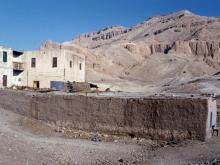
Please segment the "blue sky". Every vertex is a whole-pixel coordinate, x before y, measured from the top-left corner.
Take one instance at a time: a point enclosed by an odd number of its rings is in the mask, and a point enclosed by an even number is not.
[[[75,36],[87,32],[96,31],[108,26],[115,25],[132,26],[147,19],[148,17],[156,15],[164,14],[185,9],[191,10],[191,11],[201,15],[216,16],[220,16],[220,0],[0,0],[1,7],[0,14],[1,25],[0,36],[0,45],[11,47],[15,49],[22,50],[36,49],[46,40],[53,40],[57,42],[61,42],[72,39]]]

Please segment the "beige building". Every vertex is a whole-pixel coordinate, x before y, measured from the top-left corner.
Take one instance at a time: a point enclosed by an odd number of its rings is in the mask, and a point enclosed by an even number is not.
[[[63,82],[71,81],[72,83],[73,81],[80,82],[84,82],[85,80],[85,56],[68,50],[62,49],[42,49],[44,50],[26,52],[24,53],[26,66],[26,71],[25,69],[26,74],[25,77],[27,86],[31,87],[40,88],[52,88],[58,86],[62,86]]]

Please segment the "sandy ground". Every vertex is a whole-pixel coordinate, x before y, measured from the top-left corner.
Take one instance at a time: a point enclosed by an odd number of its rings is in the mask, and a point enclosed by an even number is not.
[[[63,137],[58,133],[52,132],[48,129],[44,127],[36,127],[35,130],[31,130],[24,126],[24,118],[16,114],[0,109],[0,165],[55,165],[53,164],[62,165],[71,165],[78,164],[82,165],[93,164],[142,164],[140,165],[151,164],[155,165],[162,164],[160,165],[167,164],[167,165],[174,164],[184,164],[204,162],[216,159],[220,159],[220,138],[213,138],[206,142],[195,142],[189,141],[176,144],[171,144],[160,147],[152,147],[150,150],[148,145],[128,144],[116,142],[94,142],[89,140],[71,139],[67,139]],[[41,130],[38,133],[37,129]]]

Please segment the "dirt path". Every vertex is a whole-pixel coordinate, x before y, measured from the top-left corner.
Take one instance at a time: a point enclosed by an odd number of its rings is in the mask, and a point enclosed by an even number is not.
[[[161,165],[198,163],[199,162],[204,162],[208,160],[219,159],[220,161],[220,138],[214,138],[205,143],[201,142],[186,142],[176,145],[169,145],[153,151],[151,150],[147,150],[148,147],[144,146],[127,144],[117,143],[95,142],[87,140],[67,139],[63,138],[58,135],[40,134],[29,131],[21,126],[19,122],[23,117],[13,113],[0,109],[0,165],[57,165],[71,165],[78,164],[82,165],[93,164],[151,164],[156,165],[161,164]]]
[[[117,163],[121,159],[125,160],[128,159],[131,163],[133,155],[137,152],[138,153],[141,148],[140,146],[119,144],[115,143],[107,143],[99,142],[99,143],[86,140],[75,140],[77,139],[70,140],[58,137],[45,136],[41,135],[37,135],[30,132],[24,131],[19,125],[19,121],[22,117],[13,113],[0,109],[0,144],[1,148],[0,153],[0,165],[36,165],[57,164],[61,165],[78,164],[102,164],[102,162],[109,163],[107,162]]]

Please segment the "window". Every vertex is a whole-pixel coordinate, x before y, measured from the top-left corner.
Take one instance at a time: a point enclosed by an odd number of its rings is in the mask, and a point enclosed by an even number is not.
[[[82,70],[82,63],[79,64],[79,69]]]
[[[3,86],[6,87],[7,87],[7,75],[3,75]]]
[[[31,67],[34,68],[36,67],[36,58],[32,58],[31,61]]]
[[[70,68],[72,68],[72,61],[70,61]]]
[[[54,68],[58,67],[57,66],[57,57],[53,57],[52,66]]]
[[[4,51],[3,54],[3,62],[7,62],[7,52]]]

